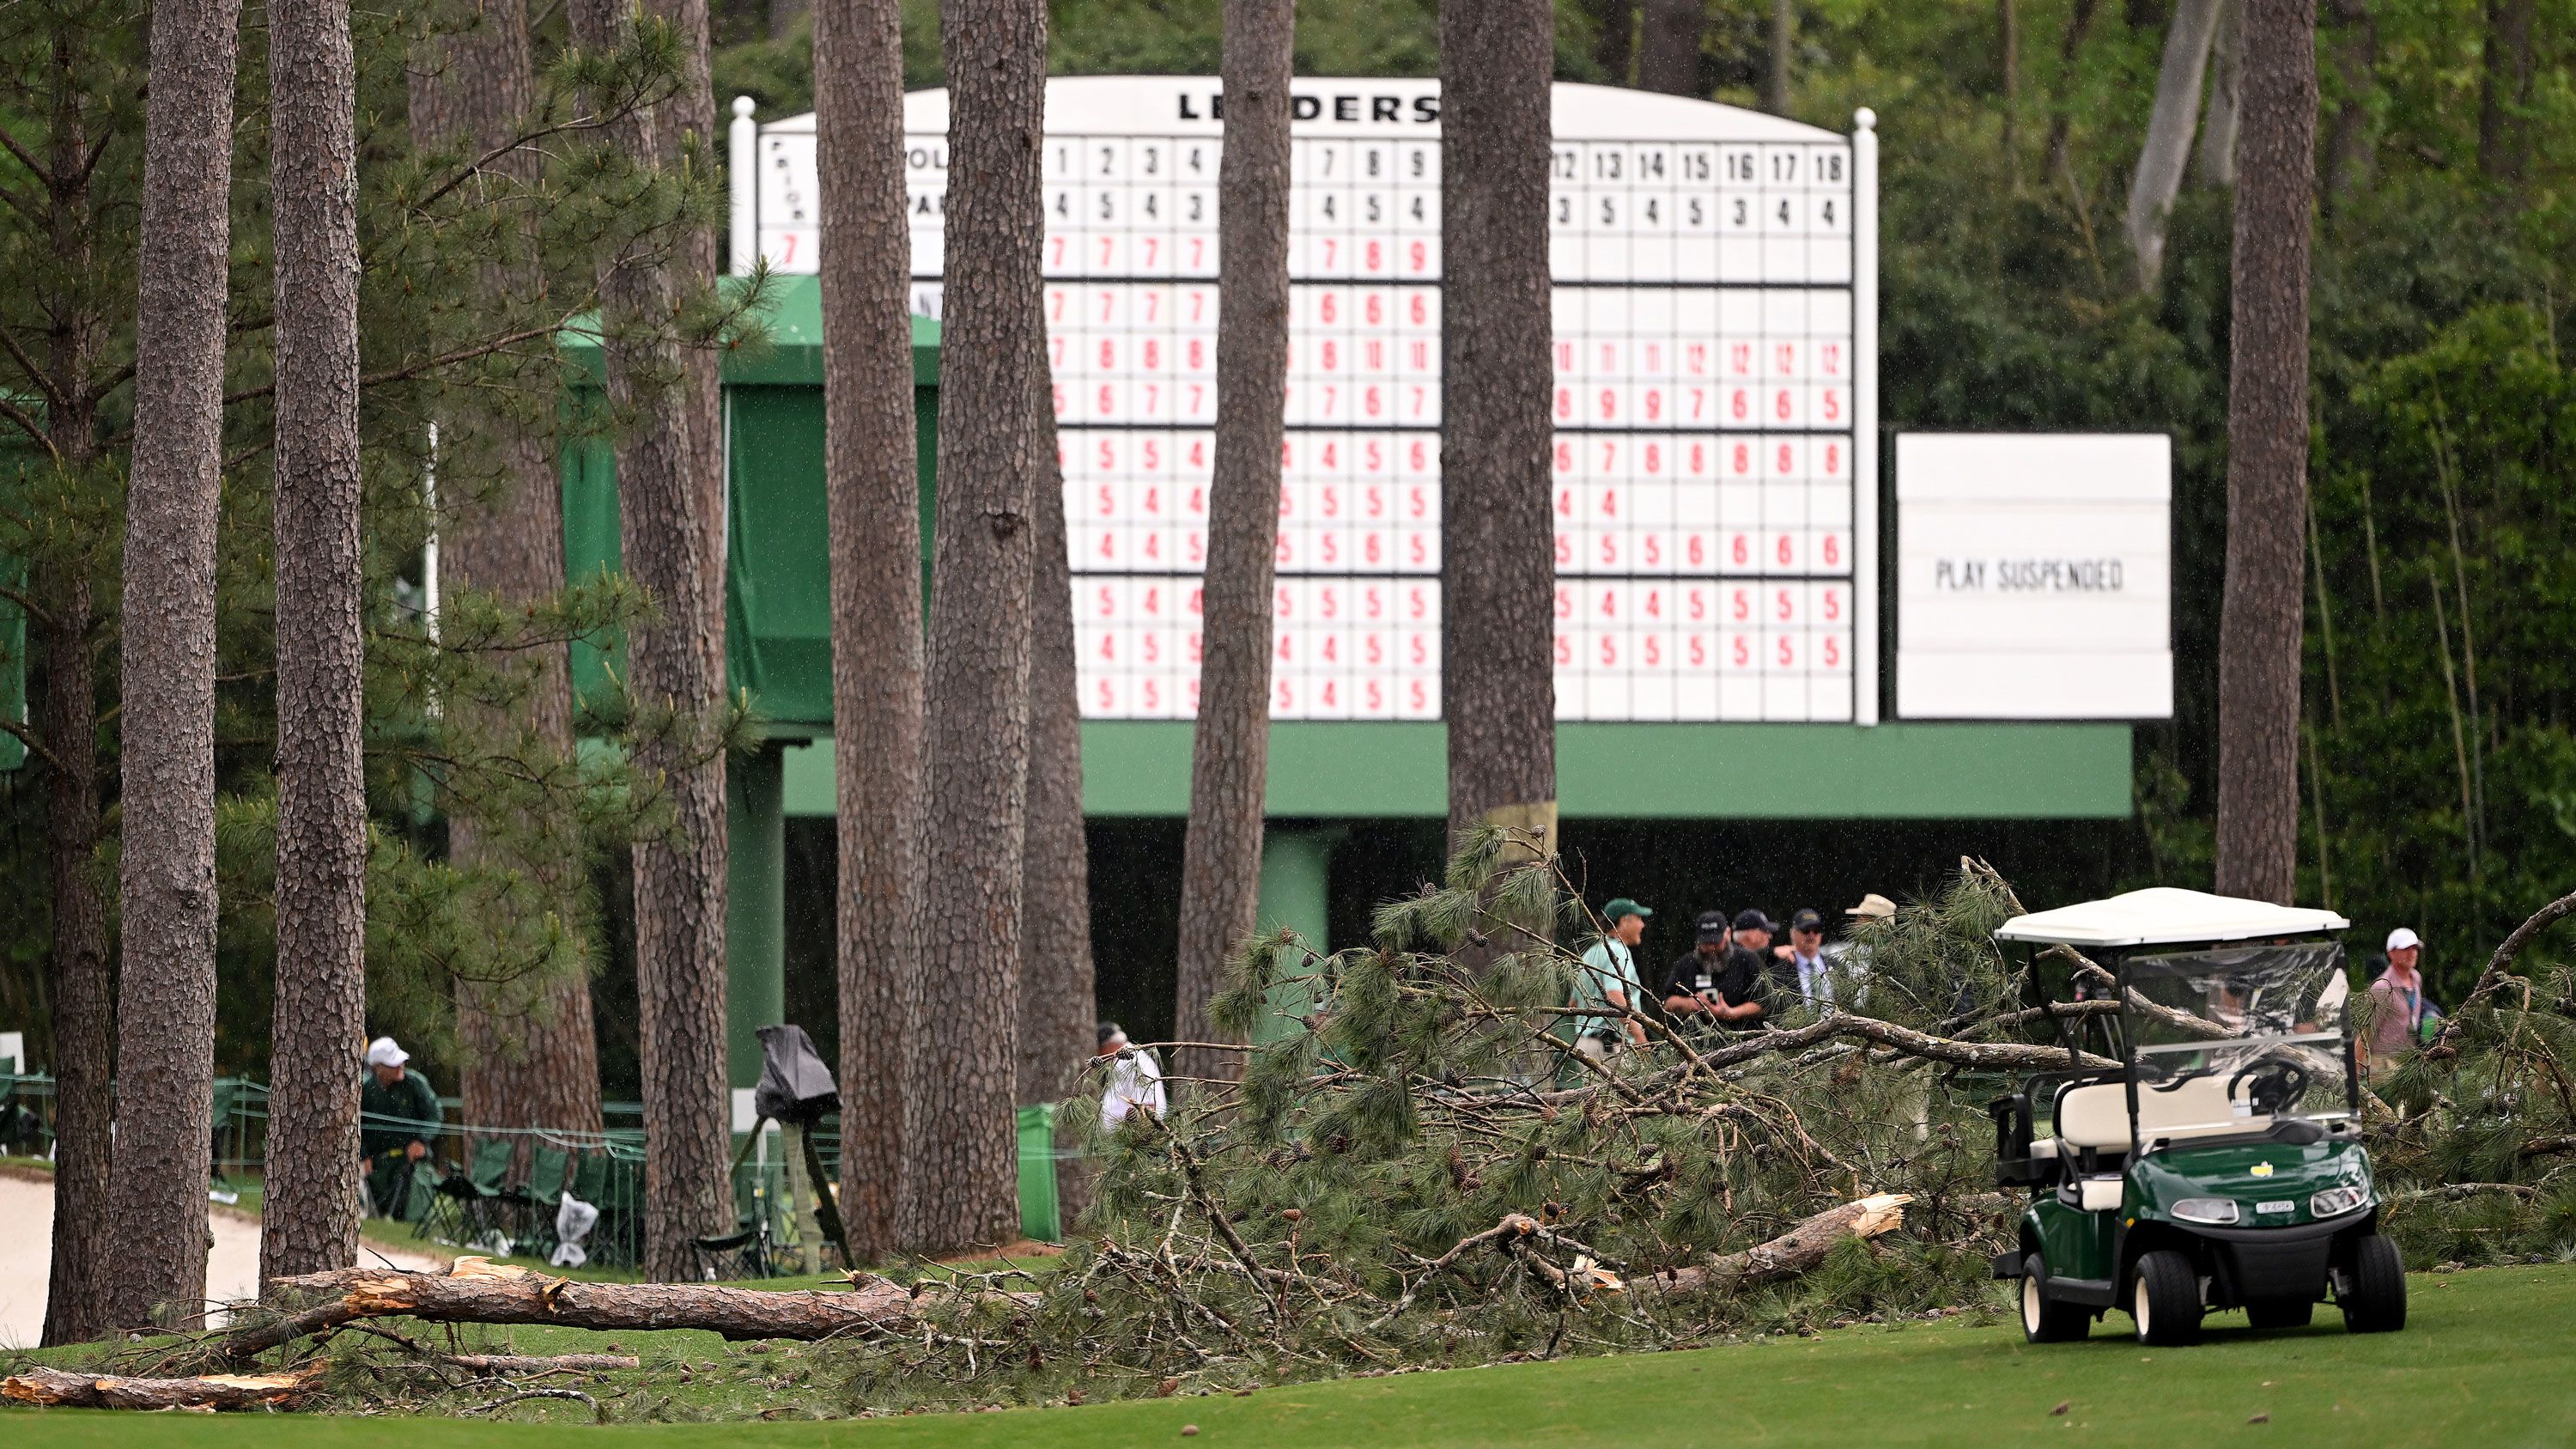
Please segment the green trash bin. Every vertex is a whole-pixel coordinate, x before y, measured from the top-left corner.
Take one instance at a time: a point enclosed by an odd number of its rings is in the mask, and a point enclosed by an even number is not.
[[[1040,1103],[1017,1108],[1018,1178],[1022,1236],[1050,1243],[1062,1241],[1054,1142],[1055,1103]]]

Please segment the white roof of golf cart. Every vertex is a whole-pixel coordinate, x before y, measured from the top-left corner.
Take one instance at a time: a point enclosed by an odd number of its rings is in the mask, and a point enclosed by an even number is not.
[[[2349,928],[2349,920],[2329,910],[2292,907],[2177,888],[2158,887],[2013,918],[1995,932],[1997,940],[2090,947],[2203,943],[2304,936]]]

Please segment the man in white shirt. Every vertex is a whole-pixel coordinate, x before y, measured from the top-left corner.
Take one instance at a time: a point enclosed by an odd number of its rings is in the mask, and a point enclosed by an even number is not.
[[[1130,1038],[1116,1022],[1105,1021],[1097,1023],[1097,1059],[1109,1059],[1107,1087],[1102,1102],[1103,1126],[1114,1130],[1133,1112],[1140,1109],[1157,1118],[1167,1111],[1166,1090],[1159,1065],[1150,1049],[1130,1049]]]
[[[1783,986],[1793,986],[1798,1000],[1821,1013],[1835,1004],[1834,961],[1824,951],[1822,915],[1812,907],[1795,911],[1789,923],[1789,953],[1779,966]]]

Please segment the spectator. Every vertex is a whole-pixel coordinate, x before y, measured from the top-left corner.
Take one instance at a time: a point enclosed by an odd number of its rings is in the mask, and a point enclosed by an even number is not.
[[[1624,897],[1610,901],[1602,912],[1606,932],[1584,951],[1574,985],[1576,1049],[1591,1060],[1605,1060],[1626,1046],[1645,1046],[1644,1024],[1633,1015],[1643,1009],[1644,989],[1632,955],[1652,910]]]
[[[1769,1014],[1773,983],[1773,951],[1771,939],[1775,926],[1759,908],[1745,908],[1733,918],[1732,945],[1727,952],[1726,963],[1716,982],[1718,1009],[1714,1014],[1717,1020],[1740,1029],[1749,1029]]]
[[[370,1202],[377,1217],[406,1218],[413,1175],[443,1123],[443,1112],[433,1088],[424,1075],[407,1070],[408,1054],[389,1036],[376,1038],[367,1048],[363,1059],[370,1074],[361,1091],[361,1167],[366,1173]]]
[[[1096,1059],[1108,1059],[1107,1084],[1102,1103],[1102,1121],[1105,1128],[1115,1129],[1138,1109],[1155,1118],[1168,1111],[1167,1096],[1162,1070],[1150,1049],[1132,1048],[1123,1027],[1112,1021],[1098,1022]]]
[[[2368,1039],[2368,1069],[2374,1075],[2394,1068],[2400,1056],[2442,1019],[2442,1014],[2425,995],[2418,966],[2422,941],[2411,928],[2400,926],[2386,937],[2388,968],[2367,988],[2377,1007]]]
[[[1859,904],[1844,911],[1845,916],[1857,920],[1887,921],[1893,918],[1896,913],[1896,907],[1890,899],[1874,892],[1866,893]]]
[[[1695,946],[1671,963],[1661,999],[1668,1014],[1687,1028],[1701,1031],[1731,1018],[1720,1013],[1724,1004],[1718,994],[1718,985],[1725,972],[1731,941],[1729,919],[1722,911],[1711,910],[1697,917]]]
[[[1782,996],[1822,1011],[1835,1005],[1834,961],[1824,950],[1822,913],[1812,908],[1802,908],[1794,913],[1789,921],[1790,952],[1776,972]]]

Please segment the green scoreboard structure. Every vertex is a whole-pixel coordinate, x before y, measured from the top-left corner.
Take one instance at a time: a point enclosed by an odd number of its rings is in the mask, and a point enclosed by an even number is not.
[[[1867,112],[1849,137],[1705,102],[1562,84],[1556,102],[1559,811],[1566,821],[2122,819],[2131,811],[2131,725],[2126,719],[1893,719],[1880,647],[1896,636],[1879,598],[1886,534],[1876,401],[1876,141]],[[1438,524],[1438,89],[1432,81],[1298,80],[1290,418],[1283,487],[1263,916],[1325,945],[1332,847],[1352,822],[1445,819],[1446,733],[1438,705],[1440,542]],[[1047,290],[1079,638],[1085,809],[1095,821],[1187,815],[1207,438],[1213,426],[1215,80],[1183,76],[1057,79],[1049,92]],[[759,125],[739,101],[731,140],[736,270],[762,257],[773,271],[772,348],[726,362],[729,675],[767,722],[766,743],[732,765],[731,1009],[735,1086],[757,1076],[755,1027],[785,1016],[785,820],[834,812],[821,342],[811,117]],[[925,550],[935,477],[945,93],[909,97],[916,366]],[[613,457],[596,444],[570,453],[564,477],[568,576],[584,577],[619,558]]]

